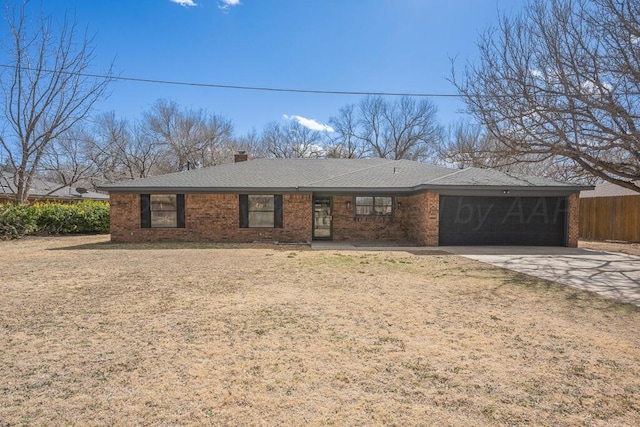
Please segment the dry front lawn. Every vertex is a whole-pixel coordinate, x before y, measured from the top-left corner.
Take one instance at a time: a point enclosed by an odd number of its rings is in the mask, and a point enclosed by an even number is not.
[[[450,255],[397,252],[314,252],[301,247],[234,245],[112,245],[104,235],[62,238],[34,238],[0,243],[0,425],[337,425],[506,425],[640,426],[640,309]]]

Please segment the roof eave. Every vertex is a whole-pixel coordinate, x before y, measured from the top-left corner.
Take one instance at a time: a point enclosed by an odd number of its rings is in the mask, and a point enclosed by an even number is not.
[[[101,186],[96,189],[102,191],[106,191],[110,193],[151,193],[155,194],[170,193],[266,193],[289,192],[299,192],[302,191],[295,187],[195,187],[173,186],[169,187],[159,186],[146,186],[142,187],[136,186]]]
[[[300,187],[299,191],[319,193],[346,194],[352,194],[356,193],[365,194],[381,194],[385,193],[396,194],[415,193],[415,187]]]
[[[151,186],[140,187],[136,186],[125,187],[115,186],[100,186],[99,190],[111,193],[152,193],[156,194],[165,193],[281,193],[298,193],[302,192],[306,193],[319,192],[339,194],[356,193],[411,193],[416,191],[413,187],[189,187],[173,186],[171,187]]]
[[[421,184],[416,186],[406,187],[196,187],[174,186],[169,187],[157,186],[99,186],[99,190],[111,193],[152,193],[156,194],[165,193],[297,193],[301,192],[312,193],[351,194],[358,193],[377,193],[408,194],[425,191],[441,191],[445,190],[460,191],[511,191],[534,192],[545,191],[570,193],[593,189],[593,186],[570,185],[544,186],[490,185],[439,185]]]
[[[415,191],[442,190],[466,190],[489,191],[493,190],[534,192],[539,191],[570,192],[569,193],[587,190],[594,188],[593,186],[571,185],[565,185],[547,186],[543,185],[539,186],[531,185],[524,186],[512,185],[435,185],[423,184],[415,187]]]

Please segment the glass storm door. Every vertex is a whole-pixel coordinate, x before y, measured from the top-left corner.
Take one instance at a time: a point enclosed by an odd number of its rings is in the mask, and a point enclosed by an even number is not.
[[[315,196],[313,204],[314,213],[313,218],[313,239],[326,240],[331,240],[332,236],[332,197],[323,197]]]

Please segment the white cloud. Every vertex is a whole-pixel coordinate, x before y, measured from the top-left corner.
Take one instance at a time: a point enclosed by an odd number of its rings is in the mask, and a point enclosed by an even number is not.
[[[536,79],[541,79],[543,78],[543,74],[540,70],[534,69],[530,69],[529,71],[532,77]]]
[[[219,0],[218,3],[218,7],[222,9],[227,9],[231,7],[236,6],[241,4],[240,0]]]
[[[320,123],[314,119],[310,119],[297,115],[288,116],[284,113],[283,118],[287,120],[293,120],[299,123],[300,125],[312,130],[317,131],[334,132],[334,130],[331,126],[324,124]]]
[[[588,93],[594,94],[598,94],[602,92],[610,93],[613,89],[612,85],[606,82],[596,82],[588,80],[582,82],[581,87]]]
[[[227,10],[231,7],[237,6],[241,4],[241,0],[218,0],[218,7],[223,10]],[[168,0],[185,7],[193,7],[199,5],[193,0]]]
[[[169,0],[172,2],[186,7],[188,6],[190,7],[197,6],[197,4],[192,0]]]

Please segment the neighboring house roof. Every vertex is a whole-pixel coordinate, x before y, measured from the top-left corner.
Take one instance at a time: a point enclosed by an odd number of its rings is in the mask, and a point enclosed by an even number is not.
[[[411,192],[432,189],[479,189],[537,189],[577,191],[591,187],[554,181],[549,179],[508,174],[493,170],[473,168],[465,169],[453,169],[407,160],[372,159],[257,159],[135,180],[103,185],[99,189],[114,192],[199,192],[284,191],[345,192],[378,192],[382,191]]]
[[[585,190],[581,191],[580,196],[582,198],[607,197],[628,196],[636,195],[640,195],[640,193],[624,187],[622,187],[612,183],[605,183],[596,185],[594,189],[590,190]]]
[[[80,200],[84,199],[95,200],[103,200],[107,201],[109,199],[108,195],[100,193],[89,191],[82,193],[78,192],[77,189],[70,186],[61,186],[60,184],[37,178],[35,178],[32,183],[29,194],[29,198],[55,199],[66,200]],[[13,178],[13,174],[3,172],[0,176],[0,197],[13,197],[16,192],[16,187]]]

